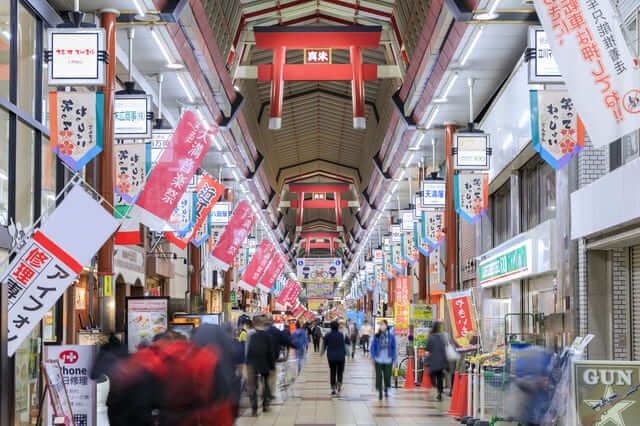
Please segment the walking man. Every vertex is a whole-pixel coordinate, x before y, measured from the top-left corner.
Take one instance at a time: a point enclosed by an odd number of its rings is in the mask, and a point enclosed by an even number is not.
[[[349,332],[351,344],[351,358],[354,359],[355,355],[358,338],[358,328],[356,322],[352,320],[350,321]]]
[[[333,321],[331,324],[331,331],[324,336],[323,346],[321,355],[326,352],[330,370],[330,382],[332,390],[331,395],[334,396],[339,395],[341,389],[346,355],[345,346],[347,340],[345,336],[339,332],[339,325],[337,321]]]
[[[396,359],[396,344],[395,337],[388,331],[388,322],[384,320],[374,338],[371,348],[371,354],[375,362],[376,388],[378,390],[379,400],[382,400],[384,389],[384,396],[388,399],[388,390],[390,386],[392,366]]]
[[[269,403],[271,399],[271,390],[269,384],[269,375],[271,371],[275,369],[275,362],[273,346],[271,337],[265,330],[265,319],[260,316],[254,318],[254,322],[255,332],[248,339],[247,355],[248,375],[248,386],[252,407],[252,415],[257,417],[258,407],[258,392],[259,382],[262,382],[263,390],[262,394],[263,400],[263,412],[267,412]]]
[[[361,329],[361,343],[363,351],[365,354],[369,352],[369,344],[371,333],[372,331],[368,321],[366,319]]]

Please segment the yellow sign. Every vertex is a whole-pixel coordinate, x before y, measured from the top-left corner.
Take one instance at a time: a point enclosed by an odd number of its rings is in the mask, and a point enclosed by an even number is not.
[[[395,314],[394,317],[394,334],[399,335],[407,335],[409,330],[410,308],[410,304],[404,304],[396,303],[394,307]]]
[[[113,277],[110,275],[107,275],[103,276],[103,293],[104,297],[109,297],[113,296],[113,281],[112,283]]]

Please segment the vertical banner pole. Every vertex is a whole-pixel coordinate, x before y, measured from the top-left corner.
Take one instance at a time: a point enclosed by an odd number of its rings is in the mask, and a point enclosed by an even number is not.
[[[452,151],[456,125],[451,123],[445,123],[445,148],[446,170],[445,218],[446,236],[446,292],[455,291],[457,287],[458,256],[457,252],[458,238],[457,215],[455,210],[454,187],[454,167]]]

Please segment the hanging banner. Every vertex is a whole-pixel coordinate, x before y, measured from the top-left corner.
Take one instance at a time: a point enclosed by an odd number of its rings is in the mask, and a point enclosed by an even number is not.
[[[96,416],[96,382],[90,378],[90,373],[94,365],[97,346],[93,345],[46,345],[45,350],[45,362],[59,362],[71,409],[76,426],[84,425],[89,426],[95,426],[97,421]],[[46,418],[45,426],[53,426],[53,416],[49,414]],[[47,404],[47,413],[53,414],[53,409],[50,399]]]
[[[297,258],[296,262],[296,266],[297,277],[300,282],[336,282],[342,280],[342,258]]]
[[[464,219],[468,222],[472,224],[478,221],[482,216],[486,214],[488,207],[488,174],[468,173],[459,173],[454,175],[454,196],[456,212]]]
[[[445,181],[442,179],[436,179],[432,180],[426,180],[422,181],[421,190],[421,207],[424,209],[441,208],[445,208]]]
[[[212,215],[212,223],[216,225],[224,225],[228,224],[231,213],[231,202],[218,202],[214,207],[211,213]]]
[[[584,148],[585,140],[584,127],[576,112],[574,103],[566,91],[547,90],[543,91],[531,90],[530,97],[532,136],[532,143],[534,148],[547,163],[557,170],[565,165]]]
[[[444,226],[445,228],[445,216],[443,210],[434,210],[430,211],[423,211],[421,222],[422,228],[421,239],[430,245],[432,249],[441,245],[445,239]]]
[[[411,294],[411,286],[410,277],[406,276],[399,276],[394,279],[394,303],[406,304],[410,304]]]
[[[114,101],[114,119],[113,123],[115,139],[150,139],[152,130],[152,106],[151,95],[143,94],[116,94]]]
[[[260,279],[257,285],[260,289],[266,292],[271,291],[277,279],[280,275],[284,269],[286,265],[286,259],[281,255],[276,253],[273,258],[273,259]]]
[[[410,318],[410,304],[407,304],[394,302],[394,322],[393,331],[394,335],[403,336],[407,336],[409,332]]]
[[[147,171],[150,169],[150,145],[147,143],[118,143],[113,146],[114,158],[114,185],[117,205],[128,204],[133,204],[145,183]]]
[[[451,325],[451,332],[453,337],[457,344],[456,346],[462,351],[473,349],[477,346],[477,333],[475,313],[473,306],[471,290],[467,290],[459,292],[445,294]]]
[[[414,244],[419,253],[425,256],[429,256],[433,248],[421,238],[421,228],[422,230],[421,220],[414,223],[414,229],[413,236]]]
[[[76,172],[99,154],[102,150],[103,139],[104,101],[103,92],[49,92],[50,130],[51,146],[58,157]]]
[[[419,256],[418,248],[416,248],[414,238],[412,232],[403,232],[401,238],[402,238],[401,245],[402,243],[402,248],[401,252],[404,259],[409,265],[413,265],[417,260]]]
[[[250,291],[254,291],[260,279],[266,270],[267,267],[274,257],[276,253],[276,249],[268,239],[263,239],[257,248],[256,251],[243,274],[239,283],[239,288]]]
[[[221,269],[226,272],[233,263],[234,259],[248,235],[255,222],[256,217],[248,203],[245,201],[241,201],[236,208],[228,224],[211,254],[214,262],[215,269]]]
[[[429,269],[429,279],[430,287],[432,294],[438,292],[444,291],[444,285],[441,281],[440,276],[440,251],[442,250],[442,246],[431,251],[428,261]]]
[[[16,255],[0,279],[0,283],[7,286],[9,307],[8,314],[8,353],[10,357],[62,295],[67,288],[102,245],[115,231],[119,222],[100,205],[81,186],[75,186],[65,197],[61,203],[46,220],[42,226]]]
[[[105,30],[101,28],[52,28],[47,30],[48,42],[48,50],[45,56],[48,63],[48,86],[69,86],[82,85],[101,86],[105,84],[105,65],[107,61],[107,56],[105,50]]]
[[[563,0],[535,0],[536,10],[545,31],[555,59],[563,76],[570,95],[593,143],[597,147],[606,145],[640,128],[640,76],[632,55],[621,31],[620,18],[609,0],[578,0],[571,3],[571,7],[567,7]]]
[[[170,242],[184,251],[188,243],[188,240],[185,241],[184,236],[190,233],[194,222],[194,196],[192,192],[188,191],[183,193],[180,200],[171,215],[169,220],[169,224],[175,231],[166,231],[164,237]]]
[[[306,311],[303,305],[300,304],[294,308],[291,313],[292,316],[298,318],[303,315]]]
[[[293,307],[297,302],[299,294],[302,292],[302,287],[296,282],[292,280],[288,280],[276,301],[279,304],[286,307],[289,306]]]
[[[194,231],[193,235],[191,237],[190,242],[196,247],[200,247],[212,237],[210,233],[211,225],[211,218],[210,213],[207,217],[205,222],[198,229]]]
[[[402,233],[399,234],[399,239],[397,242],[393,242],[390,248],[391,261],[393,268],[397,270],[400,273],[404,271],[407,261],[403,258],[402,253]]]
[[[307,287],[307,298],[329,298],[334,296],[334,283],[308,283],[306,287]]]
[[[172,213],[200,165],[206,153],[211,142],[210,135],[217,133],[217,128],[206,129],[199,118],[192,111],[187,111],[183,116],[166,148],[162,152],[136,202],[137,214],[141,222],[153,229],[162,229],[169,220]]]

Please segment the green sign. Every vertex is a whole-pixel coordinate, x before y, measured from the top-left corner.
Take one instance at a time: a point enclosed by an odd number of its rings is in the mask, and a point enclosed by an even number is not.
[[[435,309],[435,305],[419,304],[411,304],[411,323],[415,329],[413,330],[414,336],[414,346],[420,348],[426,348],[427,339],[432,327]]]
[[[236,304],[237,302],[236,298],[236,294],[235,290],[232,290],[230,300],[232,304]]]
[[[479,269],[479,280],[481,286],[489,286],[504,282],[513,280],[521,276],[531,273],[531,241],[528,240],[511,248],[506,251],[480,262]]]

